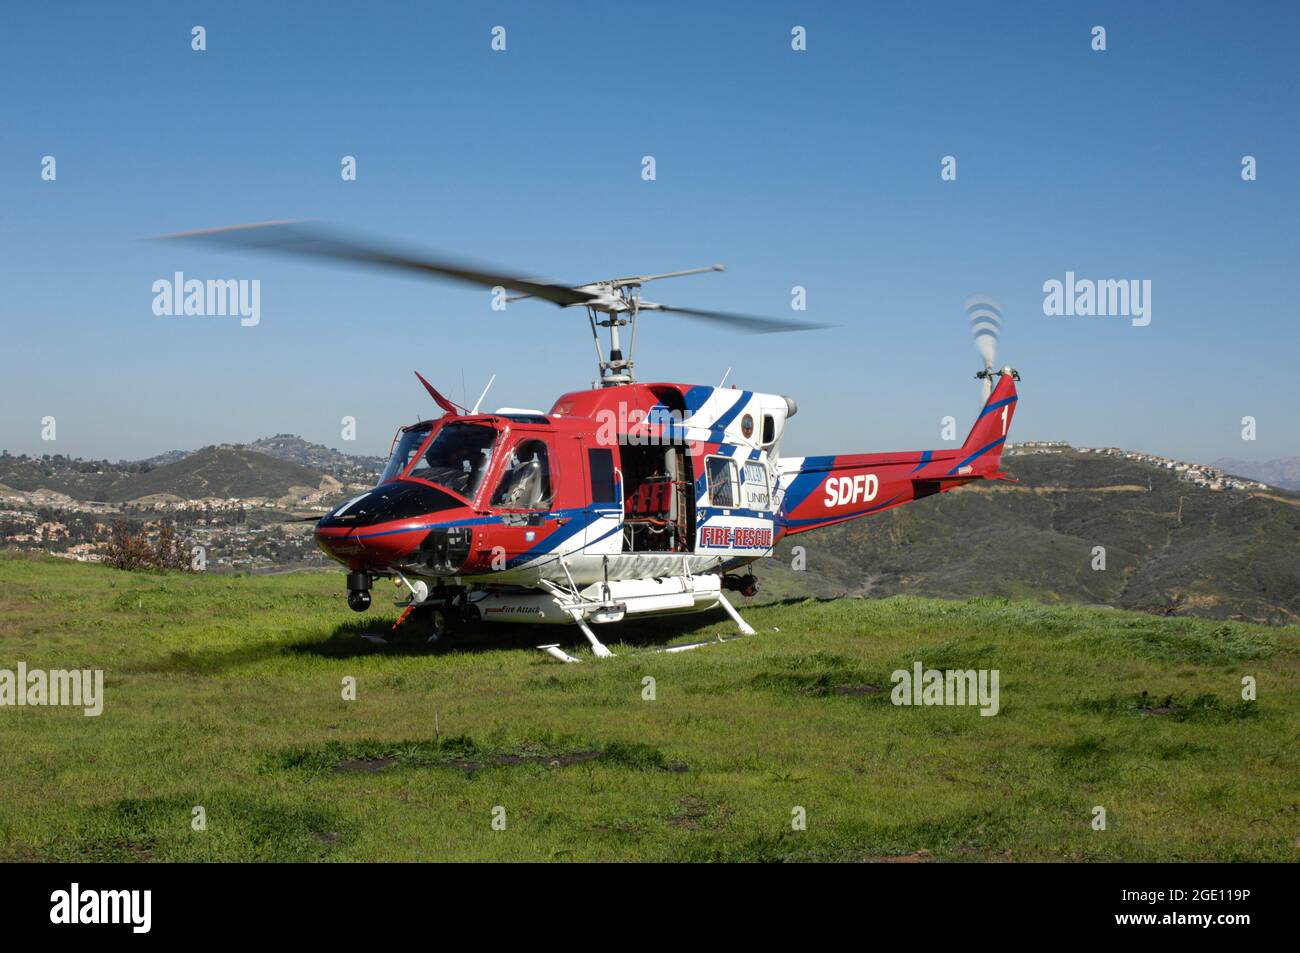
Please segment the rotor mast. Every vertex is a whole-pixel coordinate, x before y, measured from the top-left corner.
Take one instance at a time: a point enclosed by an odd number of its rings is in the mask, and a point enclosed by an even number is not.
[[[607,309],[591,304],[586,307],[595,343],[598,363],[599,379],[595,383],[602,387],[613,387],[634,383],[636,326],[640,302],[640,284],[630,284],[609,289],[617,298],[618,306]],[[603,355],[598,327],[608,328],[608,357]],[[627,347],[623,349],[620,328],[629,327]]]

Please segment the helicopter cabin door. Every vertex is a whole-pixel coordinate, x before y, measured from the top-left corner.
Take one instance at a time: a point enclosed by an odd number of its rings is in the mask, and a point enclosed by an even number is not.
[[[502,524],[495,537],[502,541],[501,552],[493,557],[503,559],[499,569],[512,569],[576,547],[564,543],[571,534],[566,530],[571,518],[565,511],[579,498],[563,477],[578,470],[573,461],[562,459],[563,443],[539,429],[514,428],[503,447],[498,449],[493,467],[485,481],[488,507]]]
[[[606,446],[600,446],[594,437],[581,440],[581,450],[586,472],[588,503],[585,519],[585,535],[583,552],[588,555],[607,555],[621,552],[623,547],[624,484],[616,450]]]
[[[703,457],[703,495],[699,501],[695,553],[755,558],[771,552],[774,539],[774,522],[772,476],[766,456],[762,450],[723,445]]]

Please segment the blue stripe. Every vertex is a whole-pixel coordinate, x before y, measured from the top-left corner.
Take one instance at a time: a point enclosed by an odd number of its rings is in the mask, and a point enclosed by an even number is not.
[[[780,512],[786,513],[791,512],[806,500],[820,485],[823,478],[836,459],[834,456],[807,457],[785,492]]]
[[[742,391],[738,400],[725,412],[716,419],[708,428],[708,435],[707,442],[724,442],[726,438],[726,429],[735,419],[753,396],[750,391]]]
[[[1003,444],[1006,438],[1001,437],[972,454],[960,462],[946,475],[950,476],[955,475],[961,467],[965,466],[975,460],[982,455],[994,449]]]
[[[586,513],[584,519],[573,518],[569,523],[558,528],[531,548],[507,560],[507,568],[514,568],[533,559],[550,553],[567,540],[585,529],[601,517],[596,511]]]
[[[714,391],[713,387],[696,385],[689,388],[683,396],[684,401],[688,416],[694,415],[707,401]]]
[[[448,522],[436,522],[396,529],[370,533],[355,533],[345,538],[360,540],[384,537],[390,535],[442,528],[452,528],[494,524],[501,522],[501,517],[497,516],[486,517]]]
[[[361,540],[431,529],[469,527],[502,523],[502,516],[495,515],[445,522],[435,522],[384,531],[368,533],[355,532],[347,538]],[[572,518],[592,513],[600,512],[601,506],[562,509],[546,513],[547,518]],[[608,505],[603,508],[609,510]]]
[[[877,511],[893,504],[899,498],[895,496],[884,502],[868,508],[850,513],[828,514],[824,516],[794,520],[779,518],[780,525],[788,527],[810,526],[840,521],[865,515]]]
[[[1018,400],[1018,396],[1014,395],[1013,396],[988,404],[983,410],[977,419],[977,421],[996,409],[1015,402]]]
[[[739,398],[731,407],[714,422],[712,429],[725,430],[747,404],[752,397],[752,393],[748,391],[742,391]]]
[[[927,450],[922,452],[922,456],[919,462],[911,472],[914,473],[920,470],[930,462],[933,455],[933,451]]]

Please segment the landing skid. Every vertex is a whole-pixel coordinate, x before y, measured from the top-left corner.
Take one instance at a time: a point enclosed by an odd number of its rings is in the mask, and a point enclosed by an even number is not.
[[[610,658],[616,656],[599,639],[588,625],[580,612],[575,610],[572,614],[575,622],[591,645],[596,658]],[[718,602],[736,623],[742,636],[749,636],[757,633],[741,616],[725,595],[718,592]],[[692,650],[705,646],[735,640],[719,638],[715,640],[709,640],[635,653],[636,654],[673,654]],[[575,663],[581,660],[565,652],[558,643],[536,646],[540,650],[563,663]]]

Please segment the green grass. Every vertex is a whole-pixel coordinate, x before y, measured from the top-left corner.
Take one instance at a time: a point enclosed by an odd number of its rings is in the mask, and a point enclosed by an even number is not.
[[[680,655],[652,654],[659,645],[734,633],[721,612],[599,630],[619,657],[596,662],[573,629],[494,626],[448,648],[368,644],[357,633],[386,629],[396,615],[380,592],[366,617],[347,611],[340,572],[256,577],[126,574],[100,567],[0,554],[0,667],[104,669],[106,708],[98,719],[58,708],[0,708],[0,860],[861,860],[927,852],[933,860],[1300,860],[1300,630],[988,599],[957,602],[904,597],[741,607],[759,634]],[[1001,671],[1001,713],[982,718],[976,708],[894,707],[890,673],[920,660],[927,668],[995,668]],[[559,638],[584,661],[563,666],[531,647]],[[1258,679],[1258,702],[1241,702],[1242,676]],[[1094,805],[1107,808],[1108,830],[1090,829]],[[195,805],[206,810],[207,831],[190,829]],[[790,828],[794,807],[807,809],[807,830]],[[340,698],[346,676],[357,679],[357,700]],[[655,677],[657,700],[642,700],[644,677]],[[506,830],[491,827],[496,806],[505,808]]]

